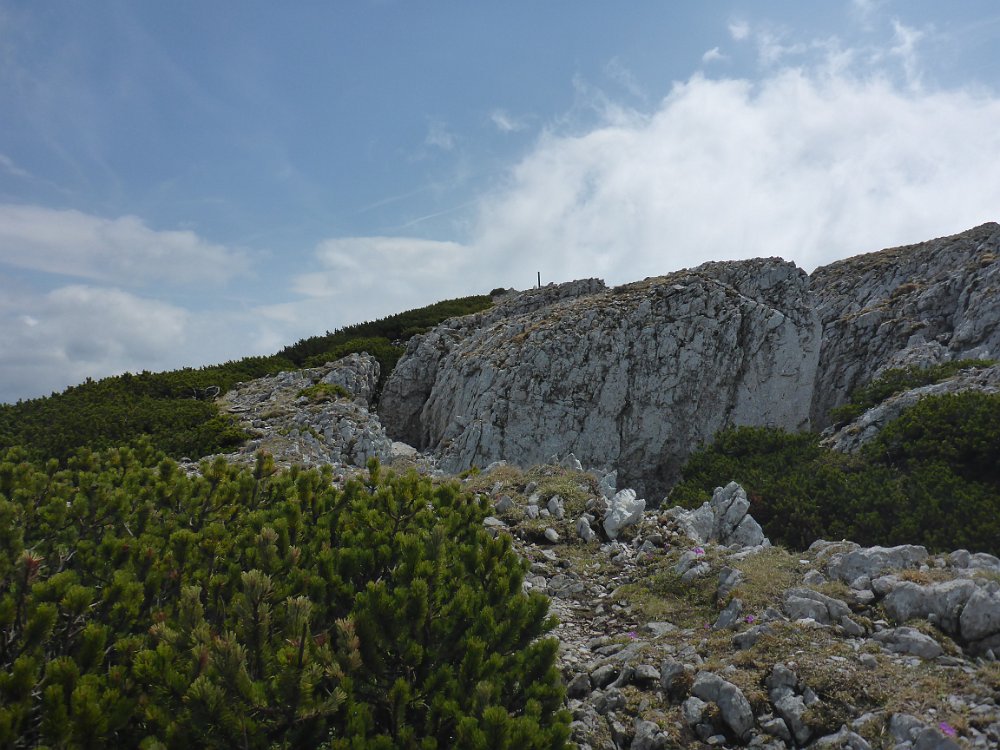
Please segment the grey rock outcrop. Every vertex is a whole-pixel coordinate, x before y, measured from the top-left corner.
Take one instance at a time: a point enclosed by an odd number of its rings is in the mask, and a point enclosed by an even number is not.
[[[963,609],[977,588],[973,581],[965,579],[957,579],[950,581],[927,585],[920,585],[914,582],[906,581],[897,583],[882,602],[885,612],[895,620],[901,623],[913,619],[932,619],[937,626],[950,635],[957,636],[960,632],[960,617]]]
[[[439,454],[443,468],[454,472],[502,458],[526,465],[571,452],[585,465],[613,466],[623,481],[647,497],[667,489],[694,445],[730,424],[772,425],[794,430],[808,426],[810,391],[819,358],[820,326],[808,290],[807,276],[793,265],[777,258],[712,264],[607,290],[594,280],[538,290],[527,298],[539,305],[521,309],[513,296],[507,307],[456,320],[410,342],[405,355],[385,385],[379,411],[394,437]]]
[[[850,392],[886,368],[915,364],[924,366],[957,359],[986,357],[1000,353],[1000,307],[996,303],[996,291],[1000,285],[1000,224],[988,223],[962,233],[909,246],[888,249],[843,260],[815,270],[811,276],[811,288],[815,294],[823,327],[822,351],[811,411],[813,428],[825,426],[830,408],[845,402]]]
[[[928,553],[925,547],[916,545],[901,545],[889,548],[878,546],[867,548],[860,548],[855,545],[849,545],[855,548],[845,552],[837,552],[835,547],[826,547],[833,552],[827,564],[827,571],[831,578],[837,579],[850,585],[861,578],[873,579],[888,572],[916,568],[928,559]]]
[[[272,455],[278,465],[287,466],[294,464],[313,466],[326,464],[363,467],[372,456],[386,463],[397,453],[378,418],[367,409],[379,374],[379,363],[369,354],[353,354],[321,367],[297,370],[238,384],[219,400],[220,410],[236,417],[253,438],[236,453],[227,456],[232,462],[252,462],[257,451],[262,450]],[[319,389],[312,388],[325,385],[340,387],[340,391]]]
[[[669,511],[674,517],[682,531],[695,542],[701,544],[712,541],[725,545],[737,544],[742,547],[753,547],[770,544],[761,527],[749,513],[750,503],[744,490],[734,481],[724,487],[716,488],[711,500],[695,510],[687,511],[679,509]]]
[[[739,688],[733,684],[710,672],[699,672],[695,678],[691,691],[694,696],[704,701],[715,703],[719,708],[721,718],[729,731],[738,739],[745,739],[754,725],[754,716],[748,700]]]

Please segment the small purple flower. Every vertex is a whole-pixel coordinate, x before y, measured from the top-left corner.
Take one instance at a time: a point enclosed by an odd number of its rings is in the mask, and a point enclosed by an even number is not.
[[[706,630],[710,630],[711,628],[711,623],[705,623],[704,628]]]
[[[700,546],[693,548],[693,553],[697,556],[701,556],[705,554],[705,549]]]
[[[628,636],[630,640],[635,640],[639,637],[638,636],[637,632],[633,630],[628,632],[627,635]]]
[[[752,614],[748,614],[745,618],[745,622],[749,624],[751,624],[755,621],[756,617]]]
[[[943,721],[938,724],[941,731],[945,734],[949,736],[956,736],[958,731],[948,723]]]

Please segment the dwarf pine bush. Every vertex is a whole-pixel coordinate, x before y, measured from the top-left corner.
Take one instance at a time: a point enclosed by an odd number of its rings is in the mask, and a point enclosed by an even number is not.
[[[66,469],[29,462],[18,448],[0,453],[0,747],[99,747],[560,748],[568,735],[560,678],[555,668],[556,640],[543,637],[552,626],[543,597],[522,593],[524,566],[506,541],[492,539],[480,526],[486,509],[454,485],[435,486],[422,477],[385,474],[373,463],[367,478],[335,489],[329,471],[277,471],[263,455],[252,472],[218,461],[202,464],[200,476],[189,477],[146,444],[73,457]]]

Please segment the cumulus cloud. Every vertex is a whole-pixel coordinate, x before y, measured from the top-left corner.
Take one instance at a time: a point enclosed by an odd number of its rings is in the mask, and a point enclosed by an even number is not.
[[[741,41],[747,38],[750,33],[750,26],[744,19],[731,22],[728,26],[728,30],[731,38],[737,41]]]
[[[0,352],[16,352],[18,356],[0,356],[0,401],[11,401],[23,397],[43,395],[89,377],[178,365],[188,342],[187,333],[191,315],[181,308],[159,301],[140,297],[121,290],[76,284],[57,288],[39,297],[6,289],[0,309]]]
[[[714,259],[780,255],[809,269],[839,257],[959,231],[995,217],[1000,201],[1000,170],[984,156],[1000,151],[1000,99],[961,90],[927,93],[904,90],[883,77],[858,77],[787,68],[757,83],[697,76],[675,87],[652,114],[634,113],[577,136],[547,135],[513,171],[507,186],[482,204],[475,256],[493,259],[495,269],[540,266],[551,279],[603,274],[615,282],[639,278]]]
[[[239,251],[206,241],[191,231],[160,231],[151,229],[139,218],[132,216],[108,219],[72,210],[64,210],[28,205],[0,204],[0,246],[4,247],[0,262],[21,268],[103,282],[131,284],[155,281],[173,283],[222,282],[247,270],[247,259]]]
[[[780,67],[757,80],[696,75],[674,87],[658,105],[645,111],[597,101],[601,121],[591,128],[544,132],[529,153],[510,170],[501,186],[481,199],[463,244],[404,237],[357,237],[328,240],[316,250],[316,270],[298,276],[295,290],[308,299],[271,310],[290,319],[324,299],[341,310],[371,310],[376,316],[443,297],[478,292],[500,286],[529,287],[540,270],[544,281],[600,276],[610,283],[621,283],[713,260],[779,255],[809,270],[838,258],[957,232],[999,217],[1000,170],[988,156],[1000,152],[1000,98],[981,89],[925,90],[911,87],[896,71],[857,67],[870,58],[838,45],[808,44],[815,64]]]

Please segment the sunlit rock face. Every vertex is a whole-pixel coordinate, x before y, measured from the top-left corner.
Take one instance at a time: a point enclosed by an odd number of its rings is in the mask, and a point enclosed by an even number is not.
[[[959,234],[903,247],[857,256],[815,270],[810,279],[823,326],[822,353],[811,413],[814,428],[827,425],[829,409],[845,402],[853,389],[866,383],[884,369],[914,364],[923,366],[958,359],[996,356],[1000,351],[1000,307],[996,303],[1000,285],[1000,224],[989,223]]]
[[[412,343],[386,385],[379,412],[391,435],[441,456],[442,467],[454,472],[502,458],[527,465],[572,451],[585,465],[617,467],[624,482],[649,498],[665,491],[676,478],[681,464],[697,445],[728,425],[768,425],[793,430],[806,428],[820,353],[820,324],[804,272],[779,258],[715,263],[610,289],[593,280],[535,290],[519,303],[515,296],[502,308],[446,324]]]

